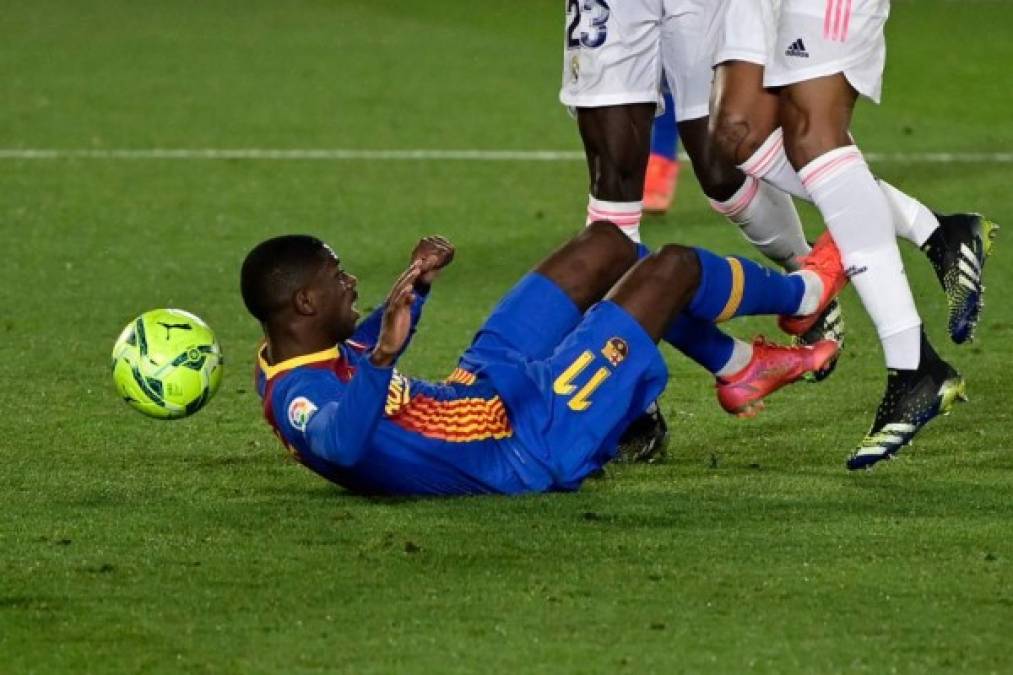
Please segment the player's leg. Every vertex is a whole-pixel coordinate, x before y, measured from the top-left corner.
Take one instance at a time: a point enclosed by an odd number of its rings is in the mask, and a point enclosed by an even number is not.
[[[455,377],[467,377],[480,371],[484,363],[519,357],[533,360],[545,358],[557,348],[560,342],[581,320],[585,311],[605,294],[638,258],[635,244],[611,223],[597,222],[586,228],[551,254],[518,282],[499,302],[479,329],[472,343],[460,359]]]
[[[778,113],[779,103],[776,95],[763,88],[764,69],[770,59],[771,44],[775,42],[777,19],[771,2],[767,0],[724,0],[721,5],[716,19],[712,55],[714,78],[711,105],[710,135],[721,155],[729,162],[743,169],[745,173],[763,179],[791,195],[802,196],[804,192],[793,170],[781,153]]]
[[[816,349],[777,347],[764,342],[744,343],[722,333],[712,323],[747,314],[812,315],[821,311],[843,286],[843,276],[832,245],[818,249],[826,252],[817,264],[792,275],[781,275],[744,258],[722,258],[702,249],[692,249],[671,245],[649,255],[643,246],[636,247],[645,258],[624,276],[638,254],[632,243],[611,223],[596,222],[538,265],[534,271],[562,291],[581,312],[602,297],[604,287],[623,279],[611,292],[642,306],[644,310],[626,307],[635,316],[660,323],[644,326],[652,337],[663,337],[717,376],[719,401],[729,412],[751,415],[761,406],[763,397],[814,368],[822,367],[837,351],[825,344]],[[694,287],[685,312],[669,323],[666,302],[678,302],[684,283]],[[653,289],[640,288],[653,282]],[[669,279],[679,277],[674,287]]]
[[[565,293],[581,313],[586,311],[591,305],[600,300],[633,265],[638,259],[637,246],[614,224],[607,221],[598,221],[590,224],[582,231],[535,266],[534,272],[546,278]]]
[[[586,223],[604,220],[614,222],[633,240],[638,242],[651,121],[658,98],[660,64],[658,59],[659,21],[663,13],[661,0],[629,0],[618,4],[592,0],[567,3],[563,77],[560,100],[577,115],[588,161],[590,187]],[[667,429],[655,404],[655,411],[624,440],[641,448],[633,454],[648,454],[664,446]]]
[[[882,179],[877,179],[891,207],[897,235],[915,244],[926,254],[947,297],[948,309],[948,331],[954,343],[961,344],[972,339],[983,305],[983,271],[998,229],[997,225],[978,213],[962,213],[944,214],[934,213],[919,201],[899,190]]]
[[[753,178],[762,180],[758,189],[748,184],[727,202],[711,201],[714,208],[741,222],[745,237],[774,260],[798,246],[801,227],[781,227],[768,219],[752,217],[750,211],[768,211],[761,206],[766,199],[783,200],[790,193],[811,202],[811,198],[799,180],[784,151],[782,129],[771,126],[766,101],[778,98],[761,87],[762,67],[746,62],[735,61],[719,63],[715,72],[715,99],[710,134],[721,155],[735,161]],[[912,242],[927,254],[947,297],[949,308],[949,332],[955,342],[962,343],[971,338],[980,313],[983,292],[982,271],[998,226],[976,213],[935,214],[922,203],[879,178],[878,184],[890,205],[895,236]],[[826,326],[831,333],[843,329],[837,319]],[[827,330],[820,330],[817,335],[826,336]],[[839,317],[839,307],[833,311]]]
[[[801,318],[803,329],[829,304],[847,282],[832,238],[823,237],[801,271],[782,274],[744,258],[719,256],[705,249],[669,244],[641,259],[604,298],[618,303],[639,321],[651,336],[659,339],[665,335],[670,323],[666,317],[667,302],[677,302],[685,313],[697,319],[717,323],[739,316],[772,314]],[[692,290],[685,303],[671,295],[681,296],[686,285]]]
[[[658,53],[660,37],[659,21],[663,13],[661,0],[629,0],[618,4],[597,0],[566,3],[563,74],[559,100],[576,114],[587,157],[590,182],[587,223],[602,220],[614,221],[632,240],[639,241],[639,224],[642,211],[643,184],[649,150],[651,126],[659,94],[661,68]]]
[[[801,257],[808,254],[809,249],[798,214],[789,194],[802,192],[797,176],[783,155],[783,150],[772,158],[770,148],[778,139],[767,141],[778,128],[778,98],[763,88],[763,67],[766,62],[770,35],[776,28],[770,3],[751,0],[726,0],[721,3],[715,26],[712,60],[714,71],[707,139],[713,155],[749,174],[754,164],[761,160],[765,175],[750,175],[731,196],[710,194],[712,207],[737,224],[747,240],[768,257],[787,269],[795,269]],[[834,301],[809,331],[796,339],[801,344],[814,344],[825,339],[833,339],[843,346],[844,322],[839,303]],[[821,380],[832,374],[837,359],[812,376],[814,380]]]
[[[803,268],[797,272],[782,274],[744,258],[733,256],[723,257],[701,248],[694,249],[700,268],[700,282],[696,293],[687,307],[687,312],[698,318],[720,322],[739,316],[775,314],[787,317],[805,317],[806,328],[829,305],[847,282],[832,240],[824,238],[810,256],[803,259]]]
[[[577,109],[579,131],[584,145],[589,175],[589,199],[586,223],[607,220],[616,224],[634,241],[640,242],[639,228],[642,211],[642,196],[651,136],[651,129],[655,108],[654,103],[636,103],[625,105]]]
[[[771,185],[745,174],[732,164],[715,147],[708,132],[709,118],[702,118],[680,124],[684,145],[692,161],[694,172],[712,207],[736,225],[746,240],[769,259],[785,269],[792,270],[799,268],[798,259],[807,254],[810,248],[806,240],[798,214],[789,196]]]
[[[849,133],[853,109],[859,93],[878,101],[884,50],[882,27],[886,15],[877,13],[878,1],[856,2],[840,30],[846,32],[850,21],[855,32],[848,43],[824,22],[806,13],[808,6],[789,0],[782,8],[778,39],[783,42],[798,32],[820,59],[801,65],[790,47],[782,58],[778,52],[765,74],[765,85],[782,87],[780,112],[786,153],[837,243],[851,279],[878,332],[889,372],[887,390],[868,437],[849,462],[849,468],[868,466],[893,454],[913,437],[919,428],[957,398],[963,387],[962,379],[928,347],[896,242],[890,205]],[[854,55],[865,55],[856,63]],[[796,38],[797,49],[804,48]],[[931,388],[934,396],[924,395]]]
[[[720,53],[738,57],[743,53],[743,42],[756,39],[755,24],[740,36],[730,29],[718,36],[724,25],[724,3],[699,2],[694,13],[676,14],[664,23],[662,57],[671,86],[683,95],[684,102],[678,101],[681,137],[699,183],[714,209],[728,218],[754,247],[777,264],[789,270],[798,269],[800,258],[809,252],[799,217],[790,197],[773,187],[743,174],[728,157],[719,152],[709,133],[712,90],[712,56],[721,44],[735,42],[734,50],[726,46]],[[835,302],[821,322],[809,333],[797,340],[803,344],[813,344],[828,337],[843,342],[843,326],[839,306]],[[758,363],[758,352],[748,343],[736,342],[735,354],[750,354],[745,361],[732,359],[739,366]],[[776,121],[776,100],[768,96],[758,101],[749,101],[753,108],[765,102],[768,116]],[[826,368],[813,375],[814,379],[823,379],[831,373],[836,361],[831,361]],[[763,90],[757,78],[755,90],[762,95]],[[722,373],[719,377],[719,391],[724,378]],[[755,11],[750,0],[749,11]]]
[[[747,314],[816,312],[833,298],[843,285],[844,279],[839,263],[834,261],[832,243],[828,240],[819,263],[797,274],[781,275],[746,260],[719,257],[705,250],[668,245],[639,262],[606,297],[628,311],[654,337],[658,326],[655,322],[667,309],[663,299],[675,299],[683,309],[676,319],[663,326],[662,336],[713,372],[725,360],[718,371],[717,388],[719,402],[727,411],[743,416],[753,416],[763,407],[763,397],[810,372],[823,367],[840,349],[835,341],[825,341],[813,346],[786,348],[772,345],[761,339],[747,346],[748,356],[734,367],[729,367],[739,343],[724,335],[711,325],[714,321]],[[680,343],[685,334],[695,335],[688,348]],[[688,300],[682,300],[686,283],[691,289]],[[677,297],[666,296],[666,291],[673,286]],[[722,354],[721,339],[729,343]]]
[[[615,455],[619,437],[660,393],[667,379],[667,371],[655,345],[682,314],[696,304],[704,308],[715,306],[719,300],[705,296],[722,295],[721,286],[708,280],[709,268],[716,264],[697,249],[668,244],[638,261],[613,287],[602,302],[595,304],[548,358],[529,364],[529,379],[541,383],[540,389],[552,410],[549,420],[541,423],[547,439],[548,464],[552,467],[557,489],[573,488]],[[791,294],[796,290],[776,280],[760,279],[745,275],[759,285],[766,284],[771,292]],[[518,405],[516,415],[537,414],[544,406]],[[827,342],[826,351],[836,351],[836,343]],[[591,229],[595,232],[601,229],[596,223]],[[541,268],[550,275],[553,269]]]
[[[757,39],[755,25],[740,36],[724,23],[730,21],[725,4],[707,0],[686,2],[683,12],[674,12],[664,20],[662,27],[662,58],[667,79],[675,95],[680,136],[702,189],[717,209],[740,227],[746,238],[768,257],[782,266],[793,267],[795,259],[809,252],[798,216],[790,199],[762,186],[742,173],[728,156],[720,152],[708,132],[711,121],[712,97],[723,90],[714,87],[714,53],[738,55],[744,48],[738,43],[733,51],[726,43]],[[757,100],[744,101],[753,117],[765,114],[772,124],[776,124],[777,100],[765,95],[758,79],[756,83]],[[755,11],[755,0],[747,0],[746,9]]]
[[[715,390],[719,403],[724,410],[739,417],[753,417],[764,409],[766,397],[803,376],[823,370],[839,351],[839,343],[830,340],[803,345],[783,345],[771,343],[759,335],[749,343],[725,334],[712,322],[684,312],[666,330],[664,340],[712,374],[715,379]]]

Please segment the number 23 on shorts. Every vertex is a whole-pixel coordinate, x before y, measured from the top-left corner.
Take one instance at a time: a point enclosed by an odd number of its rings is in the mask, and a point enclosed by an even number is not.
[[[607,24],[610,14],[610,8],[605,0],[568,0],[567,9],[568,24],[567,29],[567,49],[574,49],[582,47],[590,49],[601,47],[607,39]]]

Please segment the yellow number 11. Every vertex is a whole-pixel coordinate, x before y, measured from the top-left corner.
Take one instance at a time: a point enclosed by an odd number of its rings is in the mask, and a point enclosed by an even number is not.
[[[561,396],[571,396],[567,404],[570,409],[580,412],[587,409],[593,403],[588,399],[591,395],[604,381],[610,375],[610,371],[604,367],[599,368],[586,383],[579,389],[573,382],[591,363],[594,359],[594,354],[587,349],[555,379],[553,386],[554,393]]]

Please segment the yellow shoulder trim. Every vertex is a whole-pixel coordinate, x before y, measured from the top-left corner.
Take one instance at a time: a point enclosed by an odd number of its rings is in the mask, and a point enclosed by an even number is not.
[[[296,368],[303,365],[327,360],[331,360],[340,358],[340,353],[337,346],[324,350],[291,358],[273,365],[267,363],[264,354],[267,346],[265,342],[258,351],[257,357],[259,366],[268,380],[282,372]]]

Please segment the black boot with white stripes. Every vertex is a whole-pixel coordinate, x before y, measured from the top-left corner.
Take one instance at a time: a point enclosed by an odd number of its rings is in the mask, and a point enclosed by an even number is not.
[[[957,402],[966,401],[966,385],[961,375],[951,366],[940,358],[929,343],[923,331],[921,341],[921,357],[919,367],[915,370],[888,370],[887,387],[869,433],[847,461],[847,468],[853,470],[871,467],[879,461],[892,458],[902,447],[909,444],[922,427],[937,416],[948,414]]]
[[[987,258],[991,253],[993,242],[999,227],[978,213],[945,215],[935,214],[940,226],[921,247],[928,257],[947,296],[949,313],[948,328],[951,338],[955,343],[960,344],[972,339],[983,304],[984,286],[982,280],[983,267]]]

